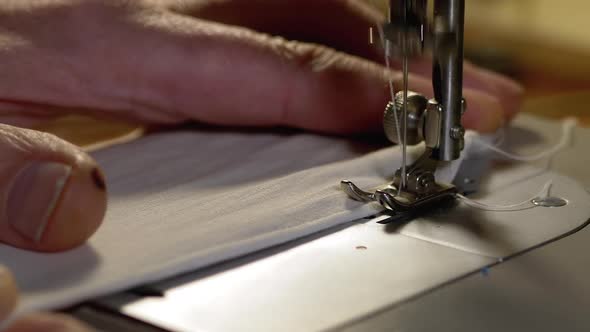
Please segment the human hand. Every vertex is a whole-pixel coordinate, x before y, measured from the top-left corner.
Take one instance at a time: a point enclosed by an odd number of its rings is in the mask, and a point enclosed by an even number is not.
[[[387,80],[392,76],[399,84],[400,72],[387,72],[379,62],[382,57],[367,41],[367,29],[383,18],[358,0],[184,0],[144,0],[140,1],[108,0],[22,0],[0,2],[0,119],[0,150],[5,160],[0,166],[1,192],[5,202],[0,220],[0,242],[23,248],[44,251],[64,250],[82,244],[100,225],[106,206],[104,182],[95,162],[79,149],[52,136],[11,126],[29,127],[54,116],[75,112],[102,118],[116,119],[148,124],[174,124],[191,120],[217,125],[248,126],[289,126],[327,133],[344,134],[374,130],[380,126],[383,109],[388,99]],[[496,129],[516,112],[522,93],[518,85],[497,75],[466,65],[464,95],[470,107],[464,118],[466,127],[487,131]],[[432,96],[429,64],[417,63],[409,83],[412,90]]]
[[[41,331],[46,332],[90,332],[91,330],[83,324],[67,316],[58,314],[35,314],[23,317],[11,324],[5,332],[37,332]],[[18,293],[16,285],[10,272],[0,265],[0,324],[8,317],[16,305],[18,298]]]

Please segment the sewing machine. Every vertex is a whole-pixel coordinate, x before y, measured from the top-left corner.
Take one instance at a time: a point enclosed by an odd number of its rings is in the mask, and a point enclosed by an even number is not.
[[[458,159],[464,146],[465,131],[460,124],[468,103],[462,98],[463,33],[464,0],[435,0],[432,18],[427,14],[427,0],[390,0],[390,20],[382,29],[388,54],[402,57],[405,84],[385,109],[384,127],[387,138],[403,147],[404,165],[393,173],[393,182],[369,191],[360,188],[350,181],[342,181],[341,188],[354,200],[379,203],[386,209],[385,213],[204,270],[91,301],[68,311],[104,331],[179,331],[286,330],[316,330],[332,329],[351,331],[381,330],[410,331],[537,330],[588,330],[590,319],[584,313],[590,303],[590,285],[583,276],[590,273],[585,253],[590,234],[585,224],[542,244],[500,259],[486,259],[438,247],[432,244],[392,236],[391,227],[429,211],[445,210],[457,193],[475,191],[487,166],[485,162],[462,168],[453,184],[438,182],[434,174],[439,164]],[[407,90],[408,59],[428,49],[432,50],[434,99],[430,99]],[[435,254],[443,250],[453,261],[474,260],[483,267],[457,276],[451,274],[452,266],[406,272],[416,259],[423,259],[424,266],[437,266]],[[409,288],[416,284],[429,282],[429,273],[449,274],[445,281],[401,301],[390,302],[379,294],[390,292],[398,285]],[[541,261],[559,270],[561,278],[535,278],[539,271],[532,274],[523,273],[522,267],[538,268]],[[569,212],[567,205],[562,209],[523,211],[523,218],[542,219]],[[406,146],[425,143],[424,154],[413,163],[406,165]],[[496,220],[508,220],[512,216],[492,211],[489,215]],[[554,283],[567,286],[581,295],[576,297],[558,287]],[[440,212],[441,224],[457,217]],[[575,192],[568,198],[584,200],[587,193]],[[332,299],[321,298],[324,291],[330,294],[340,293]],[[547,200],[548,207],[564,202]],[[410,257],[411,252],[423,252],[420,256]]]
[[[434,174],[439,163],[458,159],[464,147],[465,130],[461,123],[461,117],[467,106],[462,94],[463,78],[463,45],[465,6],[465,0],[435,1],[432,24],[428,21],[427,0],[398,1],[390,1],[389,20],[382,31],[386,56],[397,55],[402,58],[404,80],[402,90],[395,96],[391,85],[392,100],[386,107],[384,118],[384,129],[387,137],[393,142],[402,146],[403,159],[402,166],[395,174],[393,183],[380,188],[372,193],[364,191],[349,181],[342,181],[342,188],[353,199],[365,202],[377,201],[385,208],[392,211],[415,211],[454,195],[458,190],[453,186],[437,183]],[[432,49],[434,99],[429,100],[424,96],[408,90],[409,57],[422,55],[425,49]],[[420,143],[425,141],[426,149],[422,156],[412,165],[407,165],[407,146]]]

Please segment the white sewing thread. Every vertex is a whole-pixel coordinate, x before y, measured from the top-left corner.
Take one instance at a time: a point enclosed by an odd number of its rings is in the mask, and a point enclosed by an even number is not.
[[[533,202],[534,199],[541,198],[545,198],[550,196],[550,192],[552,187],[552,179],[545,184],[540,192],[536,195],[526,200],[519,203],[507,205],[499,205],[487,204],[473,200],[465,196],[460,194],[456,194],[456,197],[463,203],[473,208],[474,208],[486,211],[507,212],[521,211],[537,207]]]
[[[393,78],[389,76],[388,80],[390,96],[391,100],[391,104],[393,108],[395,124],[399,143],[402,142],[401,132],[400,127],[398,114],[398,110],[395,103],[395,92]],[[391,71],[390,54],[391,50],[391,46],[390,41],[386,40],[382,25],[378,25],[378,31],[380,38],[381,43],[384,48],[384,54],[386,67],[388,71]],[[402,188],[404,188],[406,184],[406,177],[402,175],[401,180],[401,185],[398,189],[398,193],[401,194]]]
[[[524,162],[532,162],[554,157],[558,153],[564,149],[572,145],[574,128],[576,127],[578,122],[575,118],[567,118],[562,123],[562,134],[559,143],[545,151],[534,155],[525,156],[519,155],[503,150],[497,146],[502,143],[497,143],[494,145],[488,143],[480,139],[476,138],[475,142],[480,145],[497,153],[509,159]],[[502,131],[499,140],[504,141],[504,133]]]
[[[554,158],[559,152],[571,146],[573,139],[574,130],[577,125],[577,119],[573,118],[566,118],[562,123],[562,131],[560,140],[556,145],[542,152],[535,155],[523,156],[508,152],[498,147],[504,140],[504,128],[500,133],[499,138],[495,146],[477,138],[474,141],[482,146],[495,152],[509,159],[522,162],[530,162],[547,159],[547,169],[549,169]],[[548,181],[538,195],[532,197],[525,201],[519,203],[507,205],[492,205],[483,203],[470,199],[464,195],[458,194],[456,196],[459,200],[470,207],[486,211],[497,211],[499,212],[520,211],[537,207],[532,201],[537,198],[545,198],[550,196],[552,185],[552,181]]]

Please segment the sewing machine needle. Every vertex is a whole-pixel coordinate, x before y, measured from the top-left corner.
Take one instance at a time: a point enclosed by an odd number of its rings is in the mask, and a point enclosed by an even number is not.
[[[403,136],[402,149],[402,172],[401,185],[402,189],[405,189],[407,180],[407,174],[406,170],[407,166],[407,117],[408,95],[409,85],[408,81],[409,79],[409,75],[407,35],[407,31],[404,30],[402,39],[402,49],[403,55],[402,63],[403,79],[403,102],[402,121],[403,125],[402,132]],[[404,4],[404,10],[403,17],[404,23],[403,25],[404,29],[407,27],[407,4]]]

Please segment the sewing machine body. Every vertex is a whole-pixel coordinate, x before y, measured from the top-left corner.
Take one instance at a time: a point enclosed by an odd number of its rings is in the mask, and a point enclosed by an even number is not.
[[[537,244],[502,259],[467,252],[399,234],[402,228],[422,221],[390,220],[385,216],[356,221],[316,235],[189,274],[91,301],[74,308],[70,312],[100,329],[115,332],[148,331],[311,331],[331,329],[350,331],[524,331],[587,331],[590,327],[590,317],[586,314],[590,299],[590,268],[587,251],[590,235],[586,222],[590,217],[589,194],[581,185],[562,176],[556,176],[556,185],[560,186],[564,180],[573,191],[566,196],[570,202],[579,204],[553,209],[537,208],[513,214],[495,212],[480,223],[527,224],[520,232],[548,231],[542,225],[570,222],[572,218],[578,219],[580,227],[573,227],[566,232],[553,234],[552,241]],[[578,171],[571,168],[572,162],[585,151],[583,144],[579,144],[556,163],[556,171],[574,174],[580,183],[590,183],[590,175],[581,165]],[[519,129],[516,133],[541,132],[548,136],[541,142],[554,141],[560,130],[528,117],[516,122],[529,130]],[[524,196],[537,190],[547,179],[546,175],[510,188]],[[443,209],[436,219],[443,229],[457,222],[457,213]],[[459,179],[472,178],[479,167],[465,167],[460,171]],[[516,151],[523,153],[536,150],[542,145],[532,145]],[[496,170],[487,175],[511,182]],[[504,242],[508,234],[498,234],[497,241]],[[590,135],[586,132],[576,140],[585,141]],[[464,262],[469,262],[471,268],[465,269]]]
[[[73,314],[101,329],[114,332],[149,331],[317,331],[322,330],[373,331],[586,331],[590,328],[590,318],[586,313],[590,303],[590,267],[587,263],[587,244],[590,240],[590,229],[586,227],[569,236],[541,246],[503,262],[442,247],[422,241],[394,235],[385,231],[388,226],[379,223],[383,218],[361,220],[341,228],[201,271],[151,285],[154,295],[162,290],[163,296],[146,296],[130,291],[95,300],[74,309]],[[481,267],[457,275],[453,265],[440,264],[441,251],[455,262],[468,260]],[[402,301],[387,302],[388,295],[406,292],[414,287],[422,287],[425,283],[430,285],[425,292]],[[448,279],[441,285],[431,283],[442,275]]]
[[[388,210],[400,211],[396,196],[396,189],[406,190],[411,198],[407,209],[393,216],[386,214],[365,220],[359,220],[332,230],[200,271],[91,301],[68,311],[100,329],[111,331],[314,331],[318,330],[375,331],[525,331],[586,331],[590,329],[590,316],[586,314],[590,303],[590,268],[586,254],[590,236],[586,221],[590,219],[590,210],[573,213],[571,205],[552,210],[541,208],[523,211],[521,217],[530,221],[551,221],[575,218],[580,225],[539,244],[501,257],[486,256],[456,247],[451,243],[443,245],[400,234],[397,230],[412,218],[420,199],[438,193],[431,170],[439,162],[458,159],[463,147],[464,132],[460,122],[465,106],[462,94],[463,30],[464,0],[435,1],[433,25],[427,28],[426,0],[392,1],[392,22],[405,22],[400,26],[385,26],[387,40],[397,41],[405,60],[415,52],[421,53],[427,42],[433,51],[433,83],[435,95],[421,125],[422,135],[428,146],[424,164],[417,163],[398,173],[390,191],[370,193],[344,182],[344,188],[354,199],[379,202]],[[473,186],[467,179],[478,179],[482,165],[461,170],[456,185]],[[436,218],[441,224],[457,222],[452,209],[437,215],[438,207],[429,206],[429,214],[421,218]],[[396,143],[407,143],[409,124],[394,129],[389,121],[392,140],[405,136]],[[588,202],[590,194],[579,188],[567,198],[574,202]],[[403,121],[409,120],[407,85],[402,93]],[[514,220],[514,215],[494,211],[492,219],[508,223]],[[514,190],[535,191],[543,183],[540,178],[532,186]],[[456,189],[462,192],[476,190],[476,186]],[[401,185],[402,180],[415,185],[413,189]],[[445,195],[454,194],[445,186]],[[412,173],[420,175],[411,180]]]

